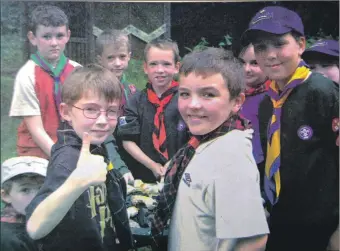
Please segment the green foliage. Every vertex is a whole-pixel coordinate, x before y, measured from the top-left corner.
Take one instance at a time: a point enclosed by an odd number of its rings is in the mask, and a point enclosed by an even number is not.
[[[321,28],[320,28],[318,32],[317,31],[316,35],[308,36],[306,36],[306,48],[308,48],[314,43],[318,40],[321,39],[326,39],[339,40],[339,39],[338,35],[337,37],[333,37],[332,35],[326,35]]]
[[[228,34],[224,36],[222,41],[218,44],[219,46],[220,47],[224,47],[233,45],[232,44],[232,40],[233,38]]]
[[[204,49],[210,46],[211,46],[207,39],[203,37],[202,37],[198,44],[193,47],[194,48],[184,47],[190,52],[195,51],[199,51]],[[226,48],[232,45],[233,38],[228,34],[223,37],[222,41],[219,42],[218,45],[221,48]]]
[[[320,30],[314,35],[310,36],[306,36],[306,48],[308,48],[315,42],[320,39],[328,39],[339,40],[339,37],[334,37],[331,35],[326,35],[320,27]],[[206,38],[202,37],[198,44],[193,47],[194,48],[184,47],[190,52],[198,50],[201,50],[210,46],[210,44]],[[218,44],[219,47],[226,48],[226,49],[232,45],[233,41],[233,37],[228,34],[223,37],[223,39]]]
[[[147,78],[143,71],[143,61],[141,60],[132,59],[129,61],[129,65],[128,68],[126,72],[127,81],[133,84],[135,84],[138,89],[142,89],[145,88],[147,82]]]
[[[192,48],[186,47],[184,48],[186,49],[190,52],[195,51],[199,51],[204,49],[208,47],[209,46],[209,42],[203,37],[201,37],[201,39],[199,43],[191,49]]]

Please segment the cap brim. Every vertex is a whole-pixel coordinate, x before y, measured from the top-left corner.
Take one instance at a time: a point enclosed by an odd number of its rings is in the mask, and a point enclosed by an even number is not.
[[[262,25],[264,24],[254,25],[248,29],[242,34],[241,39],[241,43],[243,44],[247,42],[250,43],[252,42],[258,31],[261,31],[273,34],[280,35],[285,34],[292,31],[293,29],[286,27],[283,26],[275,23],[270,23],[272,24]]]
[[[311,53],[319,53],[332,56],[337,57],[339,57],[339,52],[336,52],[330,49],[329,49],[322,47],[312,47],[314,48],[307,49],[305,50],[304,55],[307,55]]]
[[[2,178],[1,183],[2,183],[18,175],[25,174],[30,174],[28,173],[36,174],[41,176],[46,177],[46,168],[43,167],[39,165],[35,166],[31,165],[33,166],[24,166],[21,168],[16,168],[14,172],[11,172],[11,174],[6,176],[7,177],[0,177]]]

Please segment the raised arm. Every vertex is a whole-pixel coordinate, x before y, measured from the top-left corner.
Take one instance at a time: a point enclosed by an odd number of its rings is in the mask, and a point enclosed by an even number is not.
[[[79,197],[89,186],[103,183],[106,179],[106,170],[107,166],[102,156],[92,155],[89,150],[90,146],[90,137],[87,133],[83,139],[83,143],[76,169],[71,174],[60,187],[44,199],[33,211],[27,222],[27,231],[30,237],[35,240],[43,238],[53,230],[61,221],[63,219],[74,203]],[[48,179],[52,177],[47,177]]]

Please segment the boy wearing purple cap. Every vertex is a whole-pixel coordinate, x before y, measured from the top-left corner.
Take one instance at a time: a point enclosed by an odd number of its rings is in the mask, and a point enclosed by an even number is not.
[[[265,74],[272,80],[267,95],[259,105],[259,126],[262,147],[265,155],[265,165],[258,167],[264,171],[263,187],[267,208],[270,213],[269,225],[270,229],[266,250],[271,251],[277,251],[326,250],[329,239],[338,226],[339,220],[339,157],[338,153],[339,115],[339,87],[332,81],[319,74],[312,73],[308,66],[301,58],[306,43],[303,25],[300,17],[294,12],[282,7],[266,7],[257,13],[252,19],[242,39],[254,45],[256,60]]]
[[[339,42],[334,40],[320,39],[313,44],[307,49],[305,51],[302,56],[303,58],[310,66],[314,71],[322,74],[326,77],[330,79],[339,84]]]

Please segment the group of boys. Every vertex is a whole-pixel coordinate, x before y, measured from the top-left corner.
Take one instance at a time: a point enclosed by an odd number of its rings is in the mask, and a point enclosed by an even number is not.
[[[338,84],[320,75],[312,72],[302,57],[316,69],[327,75],[331,71],[332,80],[339,82],[338,45],[328,40],[319,41],[305,52],[304,24],[296,13],[281,7],[266,7],[254,16],[241,39],[248,45],[240,55],[249,84],[245,91],[242,64],[222,49],[209,49],[188,54],[181,63],[177,44],[170,40],[156,40],[147,44],[144,53],[144,71],[148,78],[146,88],[140,91],[126,80],[125,72],[131,56],[131,47],[128,36],[121,31],[105,30],[96,40],[96,64],[83,67],[66,57],[63,52],[70,37],[68,20],[64,12],[55,6],[39,6],[32,13],[28,39],[38,49],[16,75],[10,116],[24,118],[18,129],[17,149],[19,157],[7,160],[2,166],[2,199],[6,204],[1,220],[2,227],[1,242],[5,250],[126,250],[134,247],[125,205],[126,185],[136,178],[152,183],[165,176],[165,185],[160,195],[152,230],[153,237],[160,236],[171,217],[168,250],[325,250],[330,240],[330,248],[336,247],[337,230],[339,223],[338,165],[339,103]],[[254,133],[248,129],[247,121],[240,117],[239,113],[252,121]],[[252,75],[255,63],[259,67],[257,76]],[[253,105],[246,105],[256,95],[254,112]],[[179,72],[179,82],[174,81],[174,76]],[[266,220],[264,206],[269,215]]]
[[[25,210],[16,212],[27,216],[27,232],[32,239],[39,240],[40,247],[47,250],[79,250],[111,250],[132,248],[134,244],[130,235],[125,205],[126,185],[136,178],[149,182],[155,181],[164,175],[165,164],[187,140],[188,133],[177,109],[178,83],[172,80],[178,71],[179,63],[179,53],[176,43],[169,40],[160,40],[149,43],[145,49],[144,71],[148,76],[149,81],[145,90],[139,92],[134,84],[127,82],[124,74],[131,56],[131,47],[128,35],[118,30],[105,30],[96,40],[96,64],[82,67],[77,63],[65,57],[64,50],[70,36],[68,20],[64,12],[57,7],[44,5],[36,8],[32,13],[28,39],[38,49],[20,70],[16,77],[10,116],[24,118],[18,130],[17,152],[20,157],[12,158],[12,162],[25,162],[25,156],[33,156],[49,160],[45,182],[32,193],[31,202],[24,205]],[[126,162],[134,164],[130,171],[120,155],[125,156]],[[115,129],[120,116],[121,128]],[[27,168],[27,173],[33,173]],[[117,201],[124,201],[123,205]],[[6,207],[12,205],[7,202]],[[17,210],[11,206],[12,211]]]

